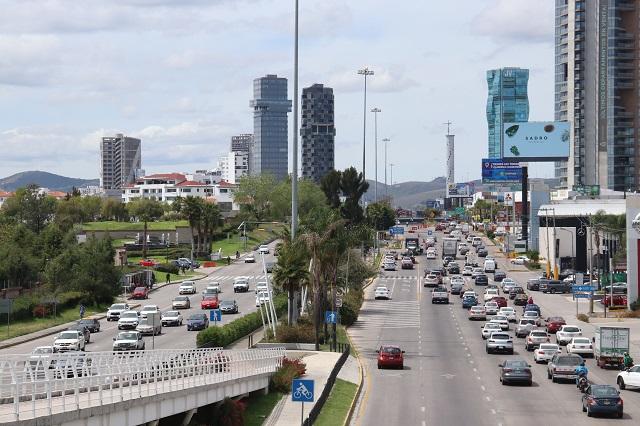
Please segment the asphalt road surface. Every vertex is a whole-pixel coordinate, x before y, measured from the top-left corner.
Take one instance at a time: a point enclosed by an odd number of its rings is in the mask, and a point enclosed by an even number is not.
[[[155,344],[155,349],[178,349],[195,348],[197,331],[186,331],[186,319],[191,313],[200,312],[201,291],[210,283],[216,281],[221,282],[222,292],[219,296],[219,300],[235,299],[239,306],[239,314],[223,314],[222,321],[219,325],[223,325],[243,315],[256,310],[255,299],[255,283],[264,280],[263,268],[260,256],[256,253],[256,263],[236,263],[223,267],[206,278],[196,281],[197,294],[189,295],[191,300],[191,309],[180,310],[185,320],[181,327],[172,326],[162,328],[162,334],[157,336],[144,336],[146,349],[152,349]],[[106,319],[101,319],[101,332],[91,334],[90,342],[86,346],[86,351],[107,351],[112,349],[113,339],[118,333],[116,321],[107,322]],[[174,297],[178,295],[178,284],[171,284],[160,288],[150,294],[148,300],[132,301],[128,302],[142,304],[135,310],[140,310],[144,305],[151,304],[159,305],[161,311],[171,310],[171,304]],[[52,345],[56,335],[51,335],[26,343],[3,349],[1,353],[10,354],[23,354],[30,353],[34,347]],[[233,293],[233,279],[239,276],[248,276],[250,280],[250,288],[248,293]],[[264,256],[266,261],[278,261],[273,255],[274,242],[270,246],[270,253]]]
[[[533,353],[524,350],[524,339],[515,339],[515,355],[488,355],[479,330],[485,322],[468,320],[467,310],[462,309],[460,296],[451,295],[449,305],[431,303],[430,289],[421,287],[421,281],[425,268],[441,266],[441,233],[438,240],[438,259],[427,261],[425,256],[418,256],[417,270],[409,271],[381,272],[379,278],[367,289],[364,304],[358,320],[350,330],[354,343],[362,355],[366,370],[364,391],[353,424],[360,425],[395,424],[418,425],[525,425],[584,424],[599,425],[624,423],[633,424],[640,422],[640,390],[622,390],[625,414],[623,419],[601,417],[589,418],[581,410],[581,395],[573,382],[553,383],[547,379],[545,364],[534,364]],[[498,365],[503,359],[524,359],[532,365],[534,386],[504,386],[499,382]],[[405,351],[405,366],[403,370],[377,370],[376,351],[381,344],[397,344]],[[543,310],[543,316],[555,314],[557,309],[575,310],[575,303],[566,300],[566,295],[541,295],[536,292],[532,295]],[[617,371],[598,369],[590,358],[587,362],[591,382],[614,385]],[[373,289],[382,283],[391,290],[391,300],[373,301]],[[464,258],[458,255],[458,262],[464,264]],[[475,290],[482,296],[484,287]],[[508,268],[503,260],[500,268]],[[467,277],[468,285],[473,286],[473,282]],[[514,328],[512,323],[510,331],[512,337]]]

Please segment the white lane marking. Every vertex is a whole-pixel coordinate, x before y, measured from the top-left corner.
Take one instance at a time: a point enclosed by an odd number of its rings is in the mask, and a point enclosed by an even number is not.
[[[481,387],[482,391],[486,391],[486,389],[484,385],[481,385]]]
[[[466,355],[469,357],[472,355],[469,353]]]
[[[492,414],[496,415],[494,414],[496,414],[496,410],[495,409],[491,409]]]
[[[492,399],[488,396],[486,396],[486,399],[489,403],[491,400]]]
[[[421,407],[421,411],[424,412],[426,411],[426,409],[423,405],[423,407]]]
[[[469,362],[472,364],[474,364],[474,361],[472,360]]]
[[[473,368],[473,371],[476,372],[477,372],[477,368]]]
[[[421,424],[423,425],[421,426],[426,426],[426,421],[423,420]]]
[[[479,376],[477,376],[477,380],[481,380],[481,377]]]

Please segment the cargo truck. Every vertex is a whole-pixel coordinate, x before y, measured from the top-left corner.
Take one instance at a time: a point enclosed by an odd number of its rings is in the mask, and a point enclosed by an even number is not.
[[[623,361],[624,353],[629,351],[630,331],[629,327],[603,326],[596,326],[594,342],[594,355],[597,365],[601,368],[608,366],[623,369],[624,365]]]
[[[414,252],[414,254],[422,254],[423,250],[420,246],[419,242],[419,238],[410,237],[406,237],[408,238],[405,238],[405,246],[407,250],[410,250]]]
[[[445,237],[447,238],[443,238],[443,244],[442,257],[450,256],[454,258],[455,260],[457,253],[457,246],[458,242],[457,238]]]

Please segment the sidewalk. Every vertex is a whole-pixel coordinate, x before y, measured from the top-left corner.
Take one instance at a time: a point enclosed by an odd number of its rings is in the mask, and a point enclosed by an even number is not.
[[[311,379],[315,380],[314,387],[315,399],[316,401],[324,389],[329,375],[342,353],[330,352],[314,352],[303,357],[303,360],[306,364],[306,373],[303,379]],[[301,403],[291,401],[291,395],[289,394],[283,397],[273,410],[271,414],[264,423],[265,426],[299,426],[301,423]],[[359,383],[359,375],[357,359],[350,355],[338,374],[337,378],[357,384]],[[315,404],[315,400],[313,403],[305,403],[304,407],[305,417]],[[287,351],[287,356],[294,355],[298,351]]]

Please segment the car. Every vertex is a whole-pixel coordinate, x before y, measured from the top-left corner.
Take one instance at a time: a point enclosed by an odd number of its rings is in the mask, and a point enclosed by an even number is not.
[[[584,337],[574,337],[566,346],[567,353],[573,353],[578,354],[584,357],[594,357],[594,350],[593,345],[591,339]]]
[[[486,290],[483,296],[484,301],[487,302],[494,298],[494,297],[499,296],[499,292],[498,289],[491,289],[491,288]]]
[[[486,321],[486,312],[483,306],[473,306],[471,308],[470,306],[468,318],[470,320],[481,320]]]
[[[618,385],[620,390],[624,390],[627,386],[631,386],[635,388],[640,388],[640,364],[639,364],[618,373],[616,381]]]
[[[88,328],[91,333],[99,332],[100,330],[100,323],[98,319],[94,318],[85,318],[78,321],[78,325],[83,325]]]
[[[499,378],[502,385],[505,385],[516,382],[524,382],[527,386],[532,386],[532,375],[531,366],[526,361],[519,359],[508,359],[499,364],[500,369]]]
[[[267,291],[268,291],[268,285],[266,281],[259,281],[261,282],[257,282],[255,288],[255,292],[256,294],[260,292]]]
[[[474,268],[471,266],[464,266],[463,270],[462,271],[462,275],[465,276],[471,276]]]
[[[478,301],[477,297],[473,296],[467,296],[463,297],[462,302],[462,307],[466,309],[468,309],[474,306],[478,305]]]
[[[183,317],[180,311],[174,310],[169,310],[171,311],[166,311],[162,313],[161,322],[163,326],[173,326],[171,325],[181,326],[183,322]]]
[[[263,292],[258,292],[256,295],[256,307],[260,307],[262,305],[269,302],[270,300],[270,296],[268,292],[266,291],[261,291]]]
[[[626,307],[627,305],[627,296],[624,294],[605,294],[603,298],[600,301],[600,303],[608,307],[621,307],[619,306]]]
[[[67,328],[67,330],[75,330],[81,332],[85,340],[85,343],[90,343],[91,332],[87,326],[77,323]]]
[[[447,265],[447,269],[449,274],[460,274],[460,265],[456,262],[452,261]]]
[[[491,300],[498,304],[498,305],[500,308],[508,306],[507,305],[507,299],[503,296],[495,296],[497,297],[493,297]]]
[[[159,305],[144,305],[140,312],[140,318],[147,318],[148,313],[155,313],[160,314],[161,312],[158,306]]]
[[[52,356],[55,351],[53,346],[38,346],[31,351],[28,364],[32,371],[34,370],[37,371],[36,377],[40,379],[44,379],[46,375],[46,370],[50,369],[53,365]]]
[[[502,289],[504,293],[508,295],[510,293],[511,289],[515,288],[518,284],[516,282],[509,278],[505,278],[502,282]]]
[[[503,332],[504,331],[508,331],[509,329],[509,322],[506,316],[500,315],[498,314],[492,317],[489,322],[491,322],[499,324]]]
[[[493,301],[489,301],[484,304],[485,310],[487,315],[497,315],[499,311],[499,307],[497,303]]]
[[[587,417],[591,417],[595,414],[603,414],[610,415],[612,414],[619,418],[623,418],[624,408],[623,402],[618,390],[612,385],[590,384],[587,388],[582,396],[582,411],[587,413]]]
[[[219,303],[218,296],[209,295],[202,298],[201,303],[201,309],[205,310],[206,309],[218,309]]]
[[[496,323],[488,322],[481,326],[481,333],[483,340],[484,340],[490,337],[490,335],[494,332],[498,332],[502,331],[500,324]]]
[[[557,316],[553,316],[555,317],[550,317],[545,320],[546,323],[545,328],[546,326],[546,331],[551,334],[554,334],[563,327],[566,323],[563,317]]]
[[[530,331],[530,333],[526,336],[525,343],[525,349],[528,351],[532,351],[536,348],[541,344],[550,342],[550,336],[546,331],[542,330],[535,329]]]
[[[480,257],[485,257],[489,254],[488,253],[487,249],[483,248],[481,248],[477,250],[477,256]]]
[[[138,265],[140,266],[149,267],[153,267],[157,265],[158,263],[156,260],[152,259],[142,259],[138,261]]]
[[[534,320],[537,327],[541,325],[541,319],[539,315],[536,311],[525,311],[522,316],[521,318]]]
[[[432,268],[430,272],[429,273],[436,275],[439,279],[439,283],[442,284],[444,280],[444,277],[447,275],[446,270],[446,269],[442,267],[438,267],[436,268]]]
[[[222,300],[219,304],[221,313],[226,314],[232,314],[230,313],[236,314],[239,312],[239,308],[237,303],[236,300]]]
[[[385,286],[377,286],[374,292],[374,299],[377,300],[383,299],[386,300],[390,299],[390,293],[387,287]]]
[[[64,378],[71,379],[88,375],[98,374],[95,368],[91,368],[93,359],[88,357],[83,353],[79,354],[74,356],[54,357],[51,361],[50,369],[52,370],[51,377],[55,379],[62,379]]]
[[[541,308],[536,304],[528,303],[524,306],[523,311],[523,312],[532,311],[534,311],[538,313],[538,315],[541,315]]]
[[[452,281],[450,285],[451,291],[450,289],[451,294],[454,294],[459,295],[462,291],[464,287],[464,282],[455,281]]]
[[[435,287],[439,285],[439,280],[437,276],[433,274],[429,274],[424,278],[423,282],[423,286],[426,287]]]
[[[193,268],[195,269],[200,267],[200,265],[197,261],[186,258],[182,257],[184,258],[179,258],[177,261],[179,266],[181,267],[188,268]]]
[[[436,260],[437,256],[436,252],[434,251],[428,250],[426,253],[426,259],[429,260]]]
[[[527,256],[521,255],[522,256],[518,256],[515,258],[510,260],[511,263],[517,265],[523,265],[529,262],[530,260]]]
[[[455,261],[455,258],[451,256],[445,256],[443,259],[443,266],[446,267],[447,267],[449,263]]]
[[[130,310],[130,306],[126,303],[116,303],[111,305],[107,312],[107,313],[106,317],[107,321],[118,321],[122,312],[128,311]]]
[[[131,311],[122,312],[118,321],[118,330],[129,329],[135,329],[139,323],[140,315],[137,311]]]
[[[254,254],[247,254],[244,259],[244,263],[255,263],[256,259]]]
[[[385,256],[389,256],[393,257],[393,260],[397,260],[397,251],[395,250],[389,250]]]
[[[579,355],[575,354],[565,354],[558,353],[549,360],[547,367],[547,377],[555,383],[559,380],[576,380],[576,374],[575,369],[583,362],[583,358]]]
[[[190,315],[187,319],[186,328],[187,326],[187,331],[198,330],[202,330],[208,328],[209,324],[209,319],[206,313],[195,313]]]
[[[558,280],[540,280],[539,289],[541,291],[544,293],[571,293],[572,289],[572,284]]]
[[[525,292],[523,288],[519,286],[513,286],[508,293],[509,297],[509,299],[514,300],[515,300],[515,297],[519,294],[525,294]]]
[[[528,296],[527,295],[523,293],[518,293],[520,294],[516,294],[513,300],[514,305],[517,306],[524,306],[526,305],[528,300]]]
[[[208,293],[212,293],[217,294],[222,292],[221,286],[220,282],[216,281],[215,281],[208,283],[205,289]]]
[[[382,345],[377,351],[377,363],[378,369],[387,368],[394,368],[403,369],[404,365],[404,351],[400,349],[400,347],[393,345]]]
[[[559,345],[552,343],[541,343],[538,348],[534,349],[534,362],[539,363],[548,362],[555,355],[561,353],[561,349]]]
[[[383,265],[383,269],[386,271],[395,271],[396,269],[396,265],[395,261],[391,262],[385,262]]]
[[[112,347],[113,351],[122,351],[145,350],[145,343],[141,333],[137,331],[127,331],[125,332],[119,332],[117,336],[113,338],[113,343]]]
[[[216,296],[221,292],[217,291],[220,289],[212,288],[205,288],[201,293],[202,297],[209,296]]]
[[[531,330],[533,330],[537,325],[536,320],[528,318],[521,318],[518,322],[515,330],[515,334],[517,338],[522,338],[529,334]]]
[[[234,280],[233,285],[233,289],[234,293],[241,292],[248,292],[249,290],[249,279],[246,277],[236,277]]]
[[[265,262],[265,268],[267,273],[272,273],[276,265],[276,263],[274,262]]]
[[[566,345],[575,337],[582,337],[582,330],[578,327],[574,325],[563,325],[556,333],[556,340],[559,345]]]
[[[439,303],[444,303],[449,304],[449,293],[446,287],[441,285],[432,290],[431,298],[432,304]]]
[[[197,291],[196,286],[194,281],[183,281],[181,285],[179,287],[178,292],[180,295],[187,294],[195,294]]]
[[[149,295],[149,291],[148,287],[144,286],[140,286],[135,288],[132,294],[131,298],[134,299],[148,299]]]
[[[150,317],[141,318],[135,330],[139,332],[144,335],[147,334],[155,336],[161,334],[162,330],[162,324],[161,320],[154,324]]]
[[[65,330],[58,334],[53,343],[54,352],[79,351],[85,351],[85,341],[84,336],[82,332],[77,330]]]
[[[494,276],[493,280],[496,282],[500,282],[504,279],[506,278],[506,273],[503,271],[497,270],[494,272]]]
[[[258,251],[261,254],[269,254],[270,252],[269,246],[267,245],[260,245]]]
[[[514,353],[513,342],[511,336],[507,333],[500,331],[493,331],[490,335],[485,344],[486,352],[490,354],[497,352],[505,352],[512,355]]]
[[[527,281],[527,285],[526,286],[528,290],[537,291],[539,291],[540,279],[538,278],[532,278]]]
[[[475,277],[475,285],[485,285],[485,287],[489,283],[487,275],[483,274],[480,274]]]
[[[406,257],[402,259],[401,264],[401,268],[404,269],[413,269],[413,263],[411,259],[411,258]]]
[[[504,315],[510,321],[508,322],[513,322],[515,323],[517,319],[515,310],[513,307],[503,306],[499,309],[498,315]]]
[[[190,309],[191,305],[190,300],[188,296],[177,296],[173,299],[172,304],[172,309]]]
[[[486,258],[488,259],[485,259],[483,269],[485,273],[494,273],[496,269],[496,264],[495,260],[490,259]]]
[[[474,279],[479,275],[485,274],[484,273],[483,269],[478,267],[475,267],[472,269],[471,278]]]

